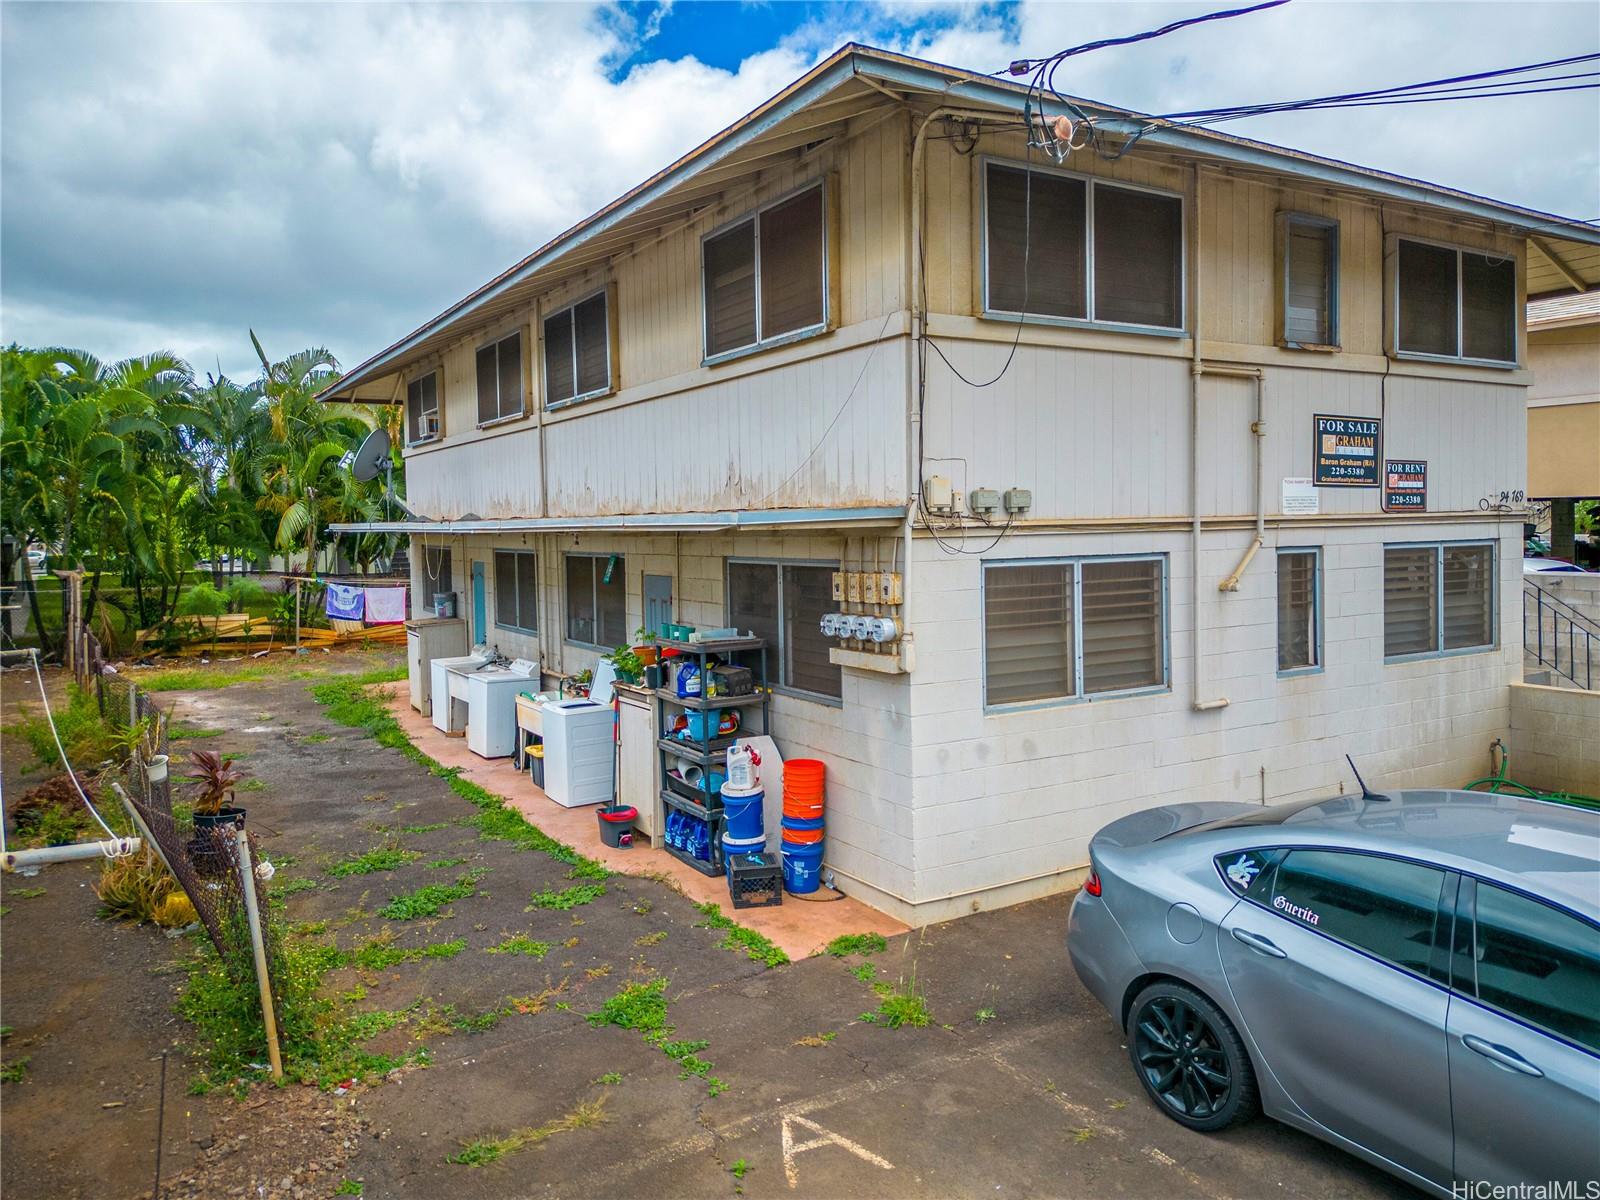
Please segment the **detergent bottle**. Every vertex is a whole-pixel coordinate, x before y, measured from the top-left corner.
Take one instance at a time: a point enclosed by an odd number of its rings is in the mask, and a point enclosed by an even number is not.
[[[760,786],[758,769],[761,761],[759,754],[747,744],[739,743],[728,750],[727,757],[727,784],[730,789],[741,793],[755,790]]]

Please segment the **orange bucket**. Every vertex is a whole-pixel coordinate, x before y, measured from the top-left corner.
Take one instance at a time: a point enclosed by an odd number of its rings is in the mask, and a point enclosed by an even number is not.
[[[798,845],[805,845],[821,843],[824,839],[824,830],[801,830],[783,829],[782,834],[782,841]]]

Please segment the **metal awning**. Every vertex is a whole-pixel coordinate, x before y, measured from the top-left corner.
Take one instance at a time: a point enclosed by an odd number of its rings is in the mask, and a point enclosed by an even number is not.
[[[333,524],[328,528],[335,533],[397,533],[431,535],[473,535],[507,533],[624,532],[716,532],[753,529],[826,528],[842,525],[891,528],[902,525],[908,512],[905,506],[860,508],[811,508],[759,511],[732,511],[533,518],[467,518]]]

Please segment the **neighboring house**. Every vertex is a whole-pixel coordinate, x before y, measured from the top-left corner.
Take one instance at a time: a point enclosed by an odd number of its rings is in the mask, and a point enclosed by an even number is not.
[[[1528,497],[1550,502],[1551,555],[1571,561],[1574,557],[1574,502],[1583,499],[1600,499],[1600,289],[1545,296],[1529,302],[1527,314],[1528,365],[1533,375],[1528,391]]]
[[[773,729],[783,751],[828,763],[827,860],[845,890],[916,923],[1039,895],[1077,882],[1095,829],[1127,812],[1180,799],[1273,802],[1352,789],[1347,752],[1376,786],[1456,786],[1485,771],[1520,671],[1521,510],[1499,501],[1526,489],[1525,295],[1563,286],[1558,268],[1527,253],[1531,232],[1571,270],[1600,282],[1600,230],[1449,189],[1082,101],[1099,134],[1060,164],[1023,139],[1024,86],[849,45],[752,113],[344,377],[327,396],[407,407],[407,501],[422,519],[377,527],[410,532],[415,596],[455,590],[476,637],[570,674],[665,617],[757,630],[775,645]],[[905,636],[881,646],[822,635],[818,620],[836,610],[892,616]],[[841,570],[891,590],[834,600],[833,573]],[[1402,459],[1391,490],[1381,466]]]

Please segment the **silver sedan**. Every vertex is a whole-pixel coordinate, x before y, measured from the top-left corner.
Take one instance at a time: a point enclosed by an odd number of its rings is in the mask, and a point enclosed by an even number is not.
[[[1274,807],[1226,803],[1177,804],[1130,815],[1107,826],[1090,842],[1091,874],[1072,906],[1068,946],[1077,974],[1124,1029],[1133,1069],[1152,1101],[1171,1118],[1197,1131],[1216,1131],[1263,1111],[1440,1196],[1490,1194],[1484,1185],[1555,1184],[1549,1195],[1600,1196],[1600,988],[1600,813],[1541,801],[1470,792],[1414,790],[1382,795],[1364,794]]]

